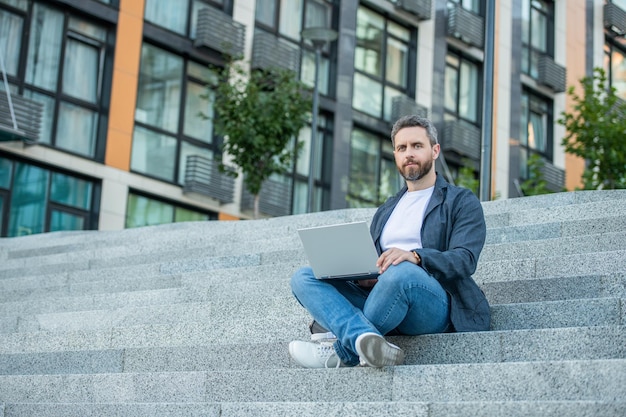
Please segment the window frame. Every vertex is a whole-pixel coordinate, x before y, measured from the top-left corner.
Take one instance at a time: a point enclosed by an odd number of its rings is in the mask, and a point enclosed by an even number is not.
[[[387,95],[387,89],[393,89],[410,98],[415,98],[416,88],[417,67],[416,63],[417,59],[417,29],[407,25],[390,17],[388,14],[379,12],[360,3],[358,10],[362,9],[380,16],[384,22],[381,42],[382,46],[381,55],[381,75],[377,76],[357,68],[356,61],[357,58],[355,53],[354,72],[354,82],[352,101],[352,108],[356,111],[384,121],[391,121],[386,113]],[[390,39],[401,43],[407,47],[407,65],[405,69],[406,73],[406,87],[388,80],[387,52]],[[381,98],[380,107],[377,115],[355,106],[355,101],[356,81],[357,77],[364,77],[368,82],[372,82],[380,85]],[[410,38],[408,42],[393,34],[389,29],[390,24],[395,25],[407,30]],[[358,50],[359,38],[355,34],[356,48]]]
[[[22,18],[22,27],[20,37],[21,45],[17,67],[17,75],[8,75],[8,81],[18,94],[27,96],[36,95],[43,95],[53,103],[49,117],[51,121],[49,139],[40,140],[39,145],[50,147],[77,156],[100,162],[104,161],[107,133],[108,112],[110,103],[110,91],[105,87],[111,83],[113,71],[114,39],[115,35],[111,24],[91,16],[87,17],[47,2],[39,1],[30,1],[27,10],[22,10],[0,2],[0,9],[5,10]],[[56,86],[52,89],[45,88],[27,81],[27,73],[29,65],[28,59],[34,9],[37,5],[53,11],[62,16],[61,41],[59,47],[58,68],[54,77]],[[68,56],[67,46],[70,41],[78,41],[98,48],[96,99],[94,103],[68,94],[63,91],[64,70]],[[94,134],[89,139],[94,152],[87,153],[76,151],[70,146],[62,147],[58,145],[61,132],[58,131],[60,110],[63,104],[68,104],[90,112],[95,115]],[[71,18],[100,28],[104,33],[104,39],[98,39],[85,33],[78,32],[72,28],[70,22]]]
[[[43,216],[43,227],[41,233],[46,233],[50,232],[50,222],[52,210],[56,210],[80,216],[84,218],[83,230],[98,230],[101,189],[101,183],[99,180],[79,174],[43,164],[35,163],[33,161],[17,158],[13,155],[0,153],[0,157],[10,161],[11,165],[11,181],[8,188],[0,188],[0,194],[4,199],[0,221],[0,237],[8,237],[11,213],[10,208],[12,197],[14,191],[15,171],[17,163],[36,167],[47,172],[47,176]],[[91,193],[88,209],[83,209],[57,202],[51,199],[51,189],[53,182],[53,174],[59,174],[91,183]]]
[[[179,208],[188,210],[207,215],[208,218],[204,221],[209,221],[218,220],[218,214],[212,211],[204,210],[185,204],[180,204],[172,200],[150,194],[137,189],[130,188],[126,200],[124,229],[129,229],[148,226],[175,223],[176,215],[176,209]],[[132,195],[136,196],[171,206],[173,208],[172,215],[172,220],[169,222],[154,224],[147,224],[139,226],[128,227],[129,215],[129,204],[131,196]]]
[[[480,63],[471,59],[464,55],[450,48],[446,54],[446,60],[444,74],[444,89],[447,89],[448,81],[446,77],[448,68],[454,69],[456,76],[456,86],[455,109],[452,110],[447,107],[444,98],[444,118],[455,120],[462,120],[475,126],[481,128],[482,121],[483,83],[483,72]],[[473,104],[476,111],[475,121],[461,115],[460,112],[461,96],[460,92],[462,91],[461,86],[462,80],[461,73],[463,62],[476,68],[476,96]],[[448,62],[448,55],[459,61],[458,65],[454,66]]]
[[[528,24],[527,31],[529,38],[527,43],[524,39],[524,28],[522,28],[522,34],[521,45],[522,49],[521,66],[522,73],[526,74],[536,79],[537,64],[534,60],[534,56],[540,56],[544,54],[554,59],[555,37],[555,6],[553,0],[541,0],[549,9],[545,12],[533,6],[533,0],[522,0],[522,8],[528,7]],[[537,22],[533,22],[533,10],[545,17],[546,24],[545,31],[546,35],[545,44],[545,52],[532,44],[532,35],[534,31],[534,26]],[[528,56],[523,56],[525,52]],[[521,24],[524,25],[523,19]]]
[[[554,101],[550,98],[540,94],[528,88],[522,88],[522,104],[521,111],[524,107],[523,101],[525,96],[527,99],[527,112],[525,116],[520,111],[520,137],[519,141],[520,157],[520,170],[519,177],[524,180],[528,177],[523,175],[524,171],[528,175],[527,168],[527,164],[529,159],[532,154],[536,154],[541,156],[551,163],[553,162],[554,144]],[[533,106],[537,107],[537,105],[545,105],[546,111],[541,114],[545,117],[545,151],[542,151],[528,144],[529,138],[528,126],[531,120],[530,116],[533,112]],[[522,161],[521,156],[525,154],[525,165]],[[537,104],[533,103],[533,100],[541,103]],[[526,119],[526,126],[522,123]],[[536,111],[534,113],[538,114],[540,112]],[[525,140],[521,139],[525,136]]]
[[[392,145],[389,138],[360,126],[355,125],[352,130],[352,134],[350,138],[350,160],[349,175],[350,175],[347,194],[348,207],[353,208],[370,207],[372,208],[377,207],[390,196],[381,196],[382,181],[383,173],[383,165],[385,162],[390,163],[393,167],[393,175],[396,175],[398,188],[390,195],[394,195],[399,192],[404,184],[402,178],[398,172]],[[378,139],[375,143],[376,147],[375,179],[376,185],[375,193],[377,201],[369,200],[360,195],[355,194],[351,186],[353,182],[352,174],[353,152],[353,147],[352,142],[354,138],[353,136],[355,131],[359,131],[373,140]],[[385,151],[385,143],[391,151],[391,153]]]
[[[168,178],[157,176],[149,172],[139,170],[132,166],[132,149],[131,153],[131,172],[135,173],[179,186],[184,185],[184,172],[180,175],[182,148],[186,144],[207,150],[211,153],[213,158],[217,160],[221,159],[223,138],[213,129],[210,142],[195,138],[185,133],[185,119],[187,110],[186,106],[188,95],[188,87],[190,83],[201,84],[205,81],[189,73],[190,63],[208,67],[209,63],[201,63],[197,60],[187,56],[179,55],[152,42],[144,40],[142,47],[148,46],[168,54],[182,62],[180,85],[178,100],[176,128],[175,133],[160,126],[153,125],[146,121],[139,121],[135,113],[134,119],[133,142],[135,142],[136,128],[140,128],[161,136],[175,140],[175,152],[172,169],[172,176]],[[139,103],[139,99],[134,107],[136,113]],[[139,97],[141,87],[139,84],[137,93]],[[142,64],[140,61],[140,74]]]

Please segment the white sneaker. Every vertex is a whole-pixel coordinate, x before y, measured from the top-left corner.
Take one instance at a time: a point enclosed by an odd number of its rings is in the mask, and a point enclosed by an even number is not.
[[[289,352],[294,361],[304,368],[339,368],[342,364],[333,347],[333,344],[329,342],[325,342],[317,343],[301,341],[292,341],[289,345]]]
[[[356,340],[356,349],[360,359],[361,366],[368,366],[378,368],[385,366],[392,366],[404,363],[404,352],[399,347],[388,342],[381,336],[375,333],[368,332],[360,335]]]

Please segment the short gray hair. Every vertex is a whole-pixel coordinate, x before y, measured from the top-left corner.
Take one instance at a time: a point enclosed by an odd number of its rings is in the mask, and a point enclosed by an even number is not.
[[[396,146],[395,145],[395,137],[399,130],[403,128],[410,127],[423,127],[426,131],[427,136],[429,139],[432,146],[438,144],[437,134],[437,130],[433,124],[429,119],[415,115],[406,115],[397,120],[394,124],[391,131],[391,137],[392,145]]]

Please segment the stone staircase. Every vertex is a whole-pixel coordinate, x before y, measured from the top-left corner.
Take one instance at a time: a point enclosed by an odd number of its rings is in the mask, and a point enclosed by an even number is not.
[[[291,273],[307,262],[295,230],[301,227],[371,219],[373,209],[352,209],[251,221],[182,223],[112,232],[61,232],[0,240],[0,416],[319,416],[626,416],[626,191],[584,191],[483,203],[488,227],[487,241],[475,278],[492,302],[492,331],[393,338],[407,352],[406,365],[387,369],[353,368],[310,370],[298,368],[290,360],[286,347],[292,339],[308,339],[308,315],[291,296],[288,283]]]

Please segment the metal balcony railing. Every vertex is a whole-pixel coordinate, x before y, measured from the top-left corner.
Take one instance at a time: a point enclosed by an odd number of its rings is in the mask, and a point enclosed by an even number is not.
[[[541,54],[538,58],[538,74],[537,81],[541,84],[548,86],[558,93],[566,91],[566,69],[562,66],[558,64],[547,54]]]
[[[245,25],[234,21],[231,16],[213,7],[205,7],[198,11],[196,38],[193,46],[210,48],[233,57],[243,56],[244,52],[245,34]]]
[[[211,197],[225,204],[234,202],[234,178],[226,174],[219,171],[219,162],[199,155],[191,155],[187,157],[183,190],[186,193],[197,193]]]
[[[448,10],[447,29],[449,36],[459,39],[467,44],[482,48],[484,44],[484,32],[485,26],[483,17],[476,14],[463,8],[461,4],[457,4]]]
[[[431,18],[431,8],[432,0],[388,0],[392,3],[398,8],[404,10],[417,16],[421,20],[427,20]]]
[[[481,132],[479,128],[462,120],[454,120],[444,122],[442,145],[444,151],[454,151],[463,156],[468,157],[476,161],[480,160],[481,152]]]
[[[17,95],[11,95],[5,91],[0,91],[0,140],[22,140],[28,144],[33,144],[39,142],[43,110],[43,104],[33,100]]]
[[[300,65],[300,50],[297,46],[279,38],[274,35],[261,30],[257,30],[254,37],[252,54],[251,67],[254,69],[268,69],[274,67],[286,69],[298,73]]]
[[[622,36],[626,34],[626,11],[625,11],[616,5],[612,3],[608,3],[604,5],[603,14],[603,19],[604,27],[608,30],[619,36]]]
[[[545,158],[542,158],[544,163],[540,169],[543,178],[546,182],[546,188],[553,192],[559,192],[563,191],[565,178],[565,173],[562,169],[555,167],[552,163],[548,162]]]
[[[428,117],[428,110],[426,107],[422,106],[415,102],[415,100],[405,95],[403,95],[392,98],[391,123],[393,123],[398,119],[406,115],[411,115],[409,114],[417,115],[423,117]]]
[[[259,209],[261,213],[275,217],[283,216],[291,214],[292,184],[292,180],[278,181],[271,178],[266,180],[263,184],[260,192]],[[254,196],[247,191],[244,184],[242,195],[242,199],[241,206],[242,210],[253,210],[254,206]]]

